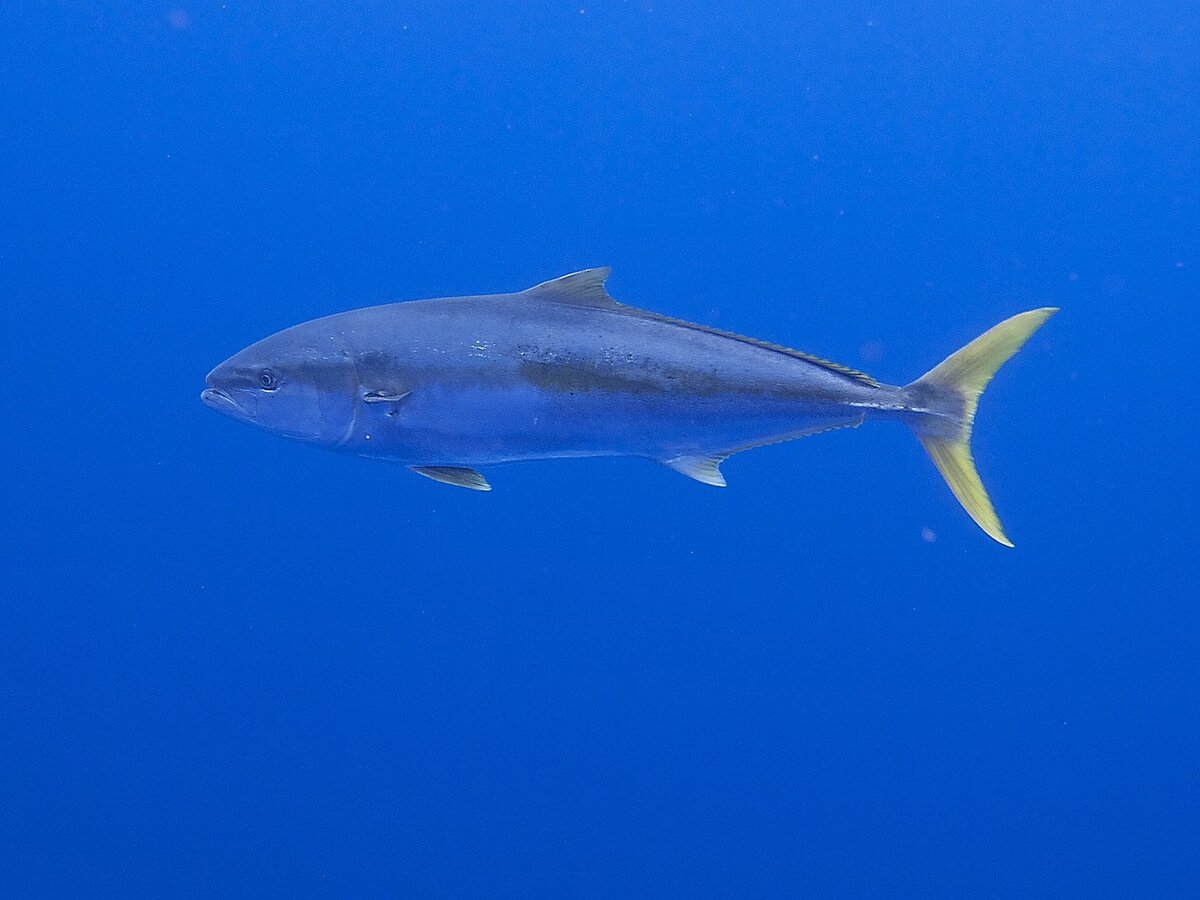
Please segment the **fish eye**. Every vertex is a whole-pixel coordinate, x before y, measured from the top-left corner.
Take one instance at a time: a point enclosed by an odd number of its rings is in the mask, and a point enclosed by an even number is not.
[[[277,389],[278,383],[276,376],[270,370],[264,370],[258,374],[258,382],[262,390],[267,391],[273,391]]]

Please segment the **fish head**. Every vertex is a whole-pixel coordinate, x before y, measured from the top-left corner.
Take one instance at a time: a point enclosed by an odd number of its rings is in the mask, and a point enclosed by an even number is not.
[[[213,369],[208,375],[200,398],[206,405],[230,417],[282,436],[321,446],[336,447],[345,441],[354,424],[357,379],[353,359],[335,336],[324,335],[310,323],[281,332],[247,347]]]

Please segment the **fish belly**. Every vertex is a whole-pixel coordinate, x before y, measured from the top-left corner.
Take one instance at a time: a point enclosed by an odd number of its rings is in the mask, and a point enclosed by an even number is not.
[[[451,390],[426,390],[395,417],[394,427],[373,437],[368,455],[385,456],[410,464],[478,466],[509,461],[554,458],[602,456],[635,456],[666,460],[677,456],[731,452],[850,423],[859,412],[836,404],[731,395],[702,397],[654,396],[600,392],[554,393],[516,386],[498,390],[480,387]]]

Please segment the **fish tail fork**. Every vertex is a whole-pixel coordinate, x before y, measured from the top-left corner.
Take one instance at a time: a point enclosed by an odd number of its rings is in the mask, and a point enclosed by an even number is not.
[[[999,543],[1012,547],[977,471],[971,454],[970,443],[974,418],[980,395],[997,370],[1058,310],[1054,308],[1042,308],[1018,314],[1000,323],[952,355],[905,389],[912,409],[921,414],[910,419],[918,438],[962,506],[983,531]]]

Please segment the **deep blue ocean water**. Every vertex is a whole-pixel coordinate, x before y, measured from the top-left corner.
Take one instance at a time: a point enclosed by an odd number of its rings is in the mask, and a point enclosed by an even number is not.
[[[0,309],[6,425],[0,435],[0,894],[13,897],[335,896],[474,897],[1193,896],[1200,865],[1195,359],[1200,327],[1200,14],[1192,4],[859,4],[491,3],[255,4],[30,2],[0,8]],[[612,264],[611,292],[631,304],[790,344],[905,383],[1005,316],[1043,304],[1064,308],[1000,374],[980,405],[975,456],[1017,549],[998,547],[970,523],[905,429],[879,424],[743,454],[725,465],[731,488],[714,491],[640,460],[559,461],[493,469],[490,496],[450,489],[385,464],[323,454],[218,417],[197,400],[207,370],[250,341],[316,315],[401,298],[516,290],[574,269]]]

